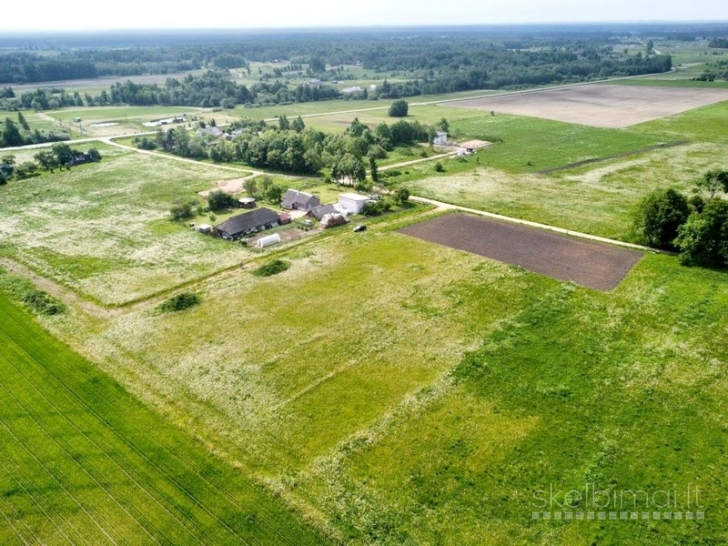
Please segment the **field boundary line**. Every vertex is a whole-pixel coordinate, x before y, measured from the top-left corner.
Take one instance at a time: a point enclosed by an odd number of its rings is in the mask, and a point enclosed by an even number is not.
[[[616,159],[624,158],[649,152],[662,149],[666,149],[691,144],[686,140],[665,143],[652,146],[645,148],[604,157],[600,158],[595,158],[569,164],[564,166],[541,170],[535,173],[539,175],[546,175],[558,172],[572,170],[585,166],[591,165]]]
[[[539,229],[592,241],[609,244],[643,252],[647,252],[674,255],[674,253],[641,245],[589,234],[581,232],[540,223],[499,214],[438,201],[433,199],[415,196],[411,196],[410,199],[417,202],[433,205],[443,210],[461,211],[498,220],[522,225]]]

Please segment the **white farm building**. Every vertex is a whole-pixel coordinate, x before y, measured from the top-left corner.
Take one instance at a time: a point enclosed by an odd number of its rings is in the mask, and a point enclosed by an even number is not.
[[[351,193],[344,193],[339,195],[338,202],[339,207],[344,209],[352,214],[358,214],[362,212],[366,203],[372,200],[367,196]]]

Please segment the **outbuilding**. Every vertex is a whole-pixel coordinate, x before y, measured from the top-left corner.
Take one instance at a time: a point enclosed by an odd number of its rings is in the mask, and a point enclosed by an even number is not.
[[[318,206],[321,204],[319,198],[311,194],[293,189],[288,189],[284,195],[281,204],[282,208],[290,210],[299,210],[308,211],[313,208]]]
[[[433,140],[433,145],[442,146],[446,146],[448,143],[448,133],[446,132],[440,131],[436,131],[435,136]]]
[[[282,239],[278,233],[276,233],[263,237],[257,240],[256,245],[259,248],[264,248],[276,244],[281,243]]]
[[[372,200],[369,197],[353,193],[344,193],[339,195],[338,200],[339,206],[352,214],[358,214],[362,212],[366,203]]]

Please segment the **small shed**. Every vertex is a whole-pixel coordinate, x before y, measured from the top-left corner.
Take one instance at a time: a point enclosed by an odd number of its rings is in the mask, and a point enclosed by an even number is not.
[[[238,199],[239,208],[243,208],[250,209],[255,208],[256,204],[256,202],[255,198],[251,197],[245,197]]]
[[[280,225],[285,225],[291,223],[292,219],[291,215],[287,213],[280,213],[279,216],[279,221]]]
[[[437,131],[436,130],[435,135],[433,142],[433,146],[434,145],[444,146],[448,144],[448,133],[446,132],[441,131]]]
[[[362,212],[367,202],[371,201],[370,197],[352,193],[344,193],[339,195],[338,202],[339,206],[352,214],[358,214]]]
[[[259,248],[264,248],[276,244],[281,243],[282,239],[278,233],[275,233],[270,235],[262,237],[256,241],[256,246]]]

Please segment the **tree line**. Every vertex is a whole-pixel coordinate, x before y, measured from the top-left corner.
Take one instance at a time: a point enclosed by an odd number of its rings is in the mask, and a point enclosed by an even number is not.
[[[22,146],[32,144],[70,140],[70,135],[64,132],[46,131],[31,128],[21,112],[17,112],[17,116],[18,122],[17,123],[7,116],[0,127],[0,148]]]
[[[634,221],[635,232],[642,241],[653,247],[679,251],[681,262],[687,265],[698,265],[720,268],[728,268],[728,170],[711,170],[696,182],[692,196],[688,197],[675,189],[657,190],[646,196],[639,204]]]
[[[173,128],[166,132],[159,130],[154,138],[145,137],[134,139],[137,147],[145,149],[160,149],[179,156],[197,159],[210,159],[217,163],[241,163],[252,167],[299,174],[315,174],[325,168],[330,170],[332,179],[341,182],[346,181],[359,182],[364,179],[367,165],[376,173],[376,161],[387,157],[387,152],[392,150],[395,146],[430,141],[435,129],[418,123],[401,120],[389,125],[385,121],[372,128],[355,119],[342,134],[329,134],[306,127],[300,116],[292,121],[281,115],[276,127],[260,121],[246,120],[234,123],[226,128],[226,138],[220,138],[200,128],[194,132],[190,132],[181,127]]]

